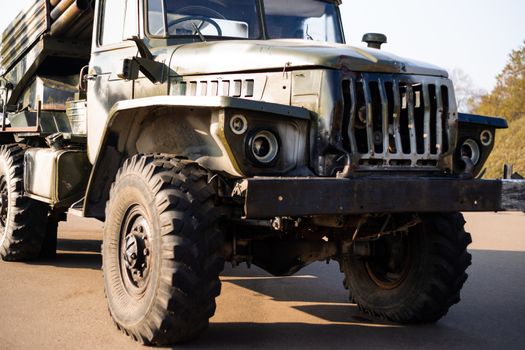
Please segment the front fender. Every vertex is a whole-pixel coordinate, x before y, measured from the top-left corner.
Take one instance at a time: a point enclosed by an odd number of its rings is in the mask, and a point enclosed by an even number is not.
[[[462,113],[458,113],[458,122],[467,125],[474,125],[479,126],[492,127],[496,129],[504,129],[508,128],[508,124],[505,118],[499,117],[489,116],[485,116],[472,114]]]
[[[96,153],[84,203],[84,216],[103,218],[105,205],[109,195],[109,189],[117,171],[125,159],[135,154],[164,153],[186,158],[197,162],[205,168],[234,177],[243,177],[244,175],[225,136],[225,122],[226,114],[234,112],[265,114],[303,120],[309,120],[310,115],[308,110],[291,106],[227,97],[207,97],[163,96],[121,101],[115,104],[110,111],[98,149]]]
[[[466,170],[466,166],[463,160],[464,147],[470,143],[471,146],[466,147],[471,150],[473,145],[476,150],[477,160],[472,169],[472,175],[476,176],[479,175],[495,144],[496,130],[508,128],[507,122],[504,118],[498,117],[493,117],[462,113],[458,113],[458,143],[454,156],[454,168],[456,173],[460,173]]]

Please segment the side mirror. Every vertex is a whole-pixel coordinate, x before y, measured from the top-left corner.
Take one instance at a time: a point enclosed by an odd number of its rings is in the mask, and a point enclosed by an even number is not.
[[[381,49],[381,45],[387,43],[387,39],[386,35],[379,33],[367,33],[363,36],[362,41],[367,43],[369,48]]]
[[[140,57],[135,57],[124,59],[122,62],[122,68],[118,75],[119,78],[129,80],[133,80],[138,79],[139,71],[143,73],[151,82],[155,84],[164,82],[165,78],[165,71],[166,67],[163,63],[155,61],[155,58],[142,39],[138,38],[136,35],[126,40],[132,41],[136,44]]]
[[[151,52],[147,46],[142,39],[141,39],[137,36],[133,36],[125,40],[128,41],[133,41],[136,45],[138,50],[141,57],[146,59],[153,60],[154,58],[153,54]]]
[[[122,69],[120,73],[118,75],[119,78],[127,80],[134,80],[138,78],[139,74],[140,67],[138,62],[135,59],[135,57],[131,58],[127,58],[122,60]]]

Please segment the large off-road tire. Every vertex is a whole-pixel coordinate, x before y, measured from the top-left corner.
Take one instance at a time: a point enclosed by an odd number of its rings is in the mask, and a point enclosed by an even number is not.
[[[46,231],[46,226],[48,211],[47,205],[24,196],[23,173],[24,159],[23,161],[24,152],[22,148],[15,144],[0,146],[0,257],[7,261],[21,261],[39,258]]]
[[[224,266],[224,259],[220,254],[224,240],[218,226],[220,211],[215,202],[216,194],[209,182],[210,174],[195,163],[159,156],[146,156],[138,155],[126,160],[118,172],[107,203],[103,247],[103,266],[105,290],[110,312],[118,328],[136,340],[146,344],[162,345],[185,341],[195,337],[207,328],[209,320],[216,308],[215,299],[220,293],[219,274]]]
[[[467,278],[466,269],[471,263],[471,256],[466,249],[471,242],[470,234],[464,231],[464,218],[460,213],[448,214],[440,214],[422,215],[420,224],[411,228],[408,233],[401,233],[385,236],[375,242],[371,250],[375,253],[370,257],[364,258],[346,256],[342,259],[341,266],[345,276],[345,286],[349,289],[351,301],[356,303],[361,310],[373,316],[399,323],[424,323],[435,322],[447,313],[449,308],[460,301],[460,291]]]

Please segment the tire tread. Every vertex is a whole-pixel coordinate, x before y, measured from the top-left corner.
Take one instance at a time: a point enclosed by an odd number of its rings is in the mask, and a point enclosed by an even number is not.
[[[24,195],[23,175],[24,153],[24,149],[17,144],[0,145],[0,161],[4,162],[5,171],[9,178],[7,185],[10,189],[9,201],[10,203],[10,212],[7,219],[8,223],[5,239],[0,246],[0,257],[6,261],[24,261],[36,259],[43,256],[41,251],[46,235],[47,217],[48,209],[45,204],[32,199]]]
[[[106,216],[108,218],[116,183],[129,172],[141,173],[154,194],[159,215],[162,246],[162,264],[159,291],[156,295],[155,305],[145,321],[131,330],[122,325],[117,324],[117,328],[143,344],[162,345],[184,342],[198,336],[207,326],[216,306],[214,298],[218,295],[216,285],[220,285],[219,274],[224,265],[224,259],[218,255],[222,245],[222,236],[217,226],[220,215],[214,214],[219,211],[215,203],[215,192],[208,182],[209,173],[196,163],[174,158],[168,155],[156,154],[154,155],[136,155],[125,161],[118,173],[110,191],[110,198],[106,207]],[[211,213],[203,216],[199,213]]]
[[[374,317],[397,323],[428,323],[435,322],[444,316],[448,311],[450,307],[460,301],[460,292],[469,275],[465,272],[471,264],[471,254],[467,252],[467,247],[472,241],[470,234],[464,230],[465,221],[460,213],[431,214],[423,216],[423,221],[434,231],[421,233],[428,235],[430,248],[429,252],[432,269],[428,271],[417,296],[408,302],[399,303],[394,307],[384,307],[380,308],[369,302],[358,293],[353,293],[350,281],[352,276],[349,268],[343,262],[342,269],[345,273],[344,285],[349,291],[350,302],[356,302],[360,310]]]

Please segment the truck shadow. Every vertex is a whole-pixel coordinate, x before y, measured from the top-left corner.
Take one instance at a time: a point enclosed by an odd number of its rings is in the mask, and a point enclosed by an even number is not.
[[[101,250],[102,240],[77,239],[73,239],[59,238],[57,246],[59,251],[77,252],[81,252],[92,253],[100,254]]]
[[[100,249],[102,241],[98,240],[76,239],[69,239],[59,238],[57,245],[57,255],[53,258],[37,260],[38,261],[28,262],[33,265],[41,265],[54,266],[60,268],[83,269],[87,269],[100,270],[102,266],[102,258],[100,253]]]
[[[52,260],[48,260],[49,264],[56,267],[65,268],[84,269],[101,270],[102,264],[102,259],[100,254],[86,253],[57,253],[57,257]]]
[[[360,312],[356,305],[347,302],[347,294],[342,285],[342,276],[337,265],[314,264],[300,271],[298,275],[289,277],[273,277],[258,268],[248,269],[241,267],[233,269],[227,266],[222,277],[224,288],[223,294],[235,292],[228,288],[228,284],[248,290],[250,295],[262,295],[261,302],[266,304],[263,308],[256,307],[250,311],[259,322],[223,322],[220,316],[222,305],[232,307],[229,301],[222,304],[219,299],[218,317],[211,320],[210,330],[199,340],[183,348],[226,348],[230,349],[259,348],[327,348],[347,348],[351,347],[373,349],[428,348],[432,349],[497,348],[522,349],[525,342],[525,335],[521,325],[525,324],[525,305],[521,297],[525,289],[525,273],[523,269],[525,251],[505,251],[473,250],[473,264],[468,270],[469,278],[462,291],[460,304],[453,306],[445,317],[435,324],[403,326],[383,322]],[[278,316],[285,308],[301,312],[304,316],[295,312],[285,317]],[[239,310],[239,319],[247,317]],[[291,316],[300,322],[288,322]],[[258,317],[258,312],[263,312],[265,318]]]
[[[303,269],[293,276],[279,277],[273,276],[259,268],[255,266],[248,268],[242,265],[234,268],[227,265],[221,275],[222,283],[230,283],[243,288],[251,290],[259,294],[271,297],[273,300],[281,302],[295,302],[299,301],[303,302],[324,303],[348,303],[348,295],[343,286],[343,276],[339,271],[337,262],[331,262],[329,266],[323,263],[315,263]]]
[[[66,268],[79,268],[100,270],[102,266],[101,246],[102,240],[74,239],[59,238],[57,246],[57,256],[54,260],[54,266]]]
[[[206,334],[198,340],[185,346],[178,346],[173,349],[195,349],[202,348],[225,349],[324,349],[328,348],[335,349],[423,349],[464,349],[467,343],[469,348],[486,348],[487,344],[483,341],[475,338],[460,329],[441,326],[403,327],[382,327],[364,324],[327,324],[285,323],[246,323],[220,323],[212,324]]]

